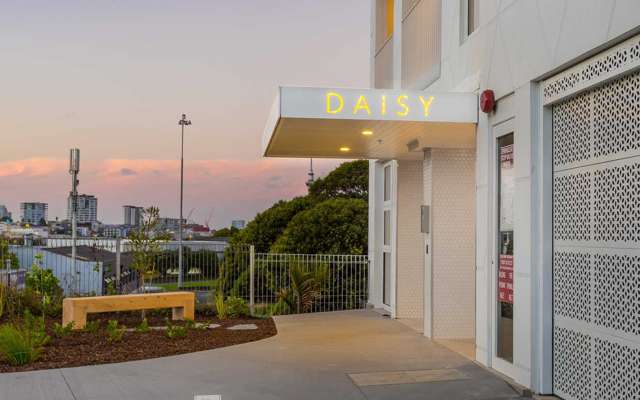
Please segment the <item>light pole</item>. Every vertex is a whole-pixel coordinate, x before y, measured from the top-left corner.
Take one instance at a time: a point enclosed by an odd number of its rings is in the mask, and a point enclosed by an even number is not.
[[[79,149],[71,149],[70,153],[69,172],[72,178],[72,189],[70,194],[71,200],[71,212],[72,234],[72,258],[73,284],[77,293],[80,292],[78,272],[76,268],[77,248],[76,244],[77,238],[77,187],[79,182],[77,178],[80,166],[80,153]]]
[[[180,178],[180,205],[179,228],[179,265],[178,288],[182,287],[183,281],[183,210],[183,189],[184,167],[184,130],[185,126],[191,125],[191,121],[186,119],[186,114],[182,114],[182,118],[178,122],[181,127],[181,155]]]

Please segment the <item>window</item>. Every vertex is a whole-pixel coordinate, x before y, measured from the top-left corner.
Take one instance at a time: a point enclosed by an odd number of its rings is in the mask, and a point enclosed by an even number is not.
[[[384,200],[385,202],[390,200],[391,198],[391,167],[388,165],[384,167]]]
[[[384,213],[384,221],[383,234],[384,240],[383,244],[388,247],[391,243],[391,214],[390,210],[385,210]]]
[[[461,0],[461,21],[460,25],[461,31],[461,42],[464,42],[468,36],[469,36],[478,28],[479,22],[479,0]]]
[[[386,15],[385,34],[385,38],[387,39],[393,35],[394,19],[394,0],[386,0]]]

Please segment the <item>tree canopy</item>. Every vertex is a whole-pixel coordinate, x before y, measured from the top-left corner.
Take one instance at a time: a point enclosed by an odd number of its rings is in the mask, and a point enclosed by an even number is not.
[[[319,200],[324,200],[341,197],[356,198],[364,200],[368,200],[368,181],[369,177],[368,170],[368,160],[356,160],[358,161],[347,162],[343,163],[325,177],[315,180],[309,189],[309,194]]]
[[[278,238],[271,248],[271,252],[310,254],[316,253],[321,254],[362,254],[366,253],[368,230],[367,226],[368,218],[368,204],[362,199],[336,198],[324,201],[307,210],[298,213],[287,226],[283,233]]]
[[[277,251],[281,252],[304,253],[364,254],[367,248],[368,198],[368,161],[358,160],[342,164],[323,178],[319,178],[310,186],[308,195],[278,202],[259,214],[231,239],[231,244],[253,244],[257,252]]]
[[[283,232],[293,217],[300,212],[305,210],[312,206],[313,203],[310,198],[305,196],[286,201],[280,201],[276,203],[268,209],[260,213],[239,232],[232,238],[232,243],[240,243],[253,244],[257,252],[268,252],[271,246]]]

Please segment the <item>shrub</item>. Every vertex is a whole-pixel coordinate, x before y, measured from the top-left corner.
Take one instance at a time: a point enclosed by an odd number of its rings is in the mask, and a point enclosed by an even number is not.
[[[74,321],[72,321],[65,325],[63,325],[58,323],[54,323],[54,328],[53,326],[54,334],[57,338],[63,338],[67,336],[72,332],[74,325]]]
[[[22,326],[11,324],[0,326],[0,355],[8,362],[13,365],[23,365],[31,363],[37,360],[41,354],[44,347],[48,342],[50,338],[45,334],[44,321],[42,318],[35,318],[27,311]]]
[[[118,342],[122,340],[125,330],[124,326],[119,326],[118,320],[109,320],[107,324],[106,330],[108,337],[108,341],[111,343]]]
[[[0,317],[1,319],[4,313],[8,295],[8,290],[7,286],[6,286],[1,283],[0,284]]]
[[[244,299],[237,297],[228,297],[226,301],[226,307],[227,313],[229,318],[236,318],[245,317],[250,315],[249,307]]]
[[[41,267],[41,263],[42,255],[36,255],[36,260],[33,265],[31,271],[28,272],[26,278],[26,287],[31,289],[39,293],[43,296],[51,298],[58,292],[59,286],[59,282],[51,270]]]
[[[166,335],[168,338],[173,339],[183,338],[186,336],[187,332],[187,328],[184,326],[177,325],[173,325],[169,320],[167,320],[167,324]]]
[[[150,329],[147,318],[144,318],[140,324],[135,328],[135,331],[141,333],[145,333],[150,331]]]
[[[83,329],[84,332],[95,333],[97,332],[100,326],[100,321],[98,320],[94,320],[96,321],[87,321],[84,328]]]
[[[224,293],[220,292],[216,294],[215,301],[216,312],[218,319],[223,320],[228,318],[228,314],[227,307],[224,297]]]

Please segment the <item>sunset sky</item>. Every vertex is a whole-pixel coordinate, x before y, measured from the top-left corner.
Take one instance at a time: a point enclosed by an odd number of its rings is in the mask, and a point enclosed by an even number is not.
[[[185,215],[202,224],[211,213],[213,227],[227,226],[232,219],[249,219],[275,201],[304,193],[309,160],[263,159],[260,153],[260,137],[278,85],[369,87],[369,0],[258,0],[38,1],[6,1],[0,6],[0,136],[0,204],[5,204],[18,218],[20,201],[41,201],[49,203],[49,219],[66,217],[66,197],[70,189],[67,161],[69,148],[78,147],[81,151],[80,193],[95,194],[99,200],[99,221],[122,224],[122,204],[158,205],[163,216],[178,216],[179,152],[179,117],[184,111],[194,124],[186,130]],[[334,160],[315,161],[317,174],[324,174],[337,164]]]

